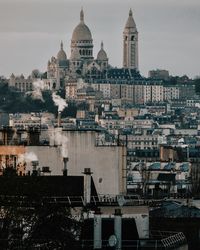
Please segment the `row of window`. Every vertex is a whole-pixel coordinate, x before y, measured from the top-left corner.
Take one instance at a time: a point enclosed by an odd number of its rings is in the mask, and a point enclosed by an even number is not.
[[[23,87],[24,89],[24,87],[28,88],[32,88],[32,83],[15,83],[15,87],[19,87],[19,88]]]
[[[79,51],[80,55],[87,56],[92,56],[92,50],[87,50],[83,49],[83,50],[80,49]]]
[[[157,142],[153,142],[152,140],[152,142],[148,141],[144,141],[143,144],[146,145],[157,145]],[[140,145],[143,143],[140,141],[135,141],[135,143],[133,142],[129,142],[129,144],[134,145]]]

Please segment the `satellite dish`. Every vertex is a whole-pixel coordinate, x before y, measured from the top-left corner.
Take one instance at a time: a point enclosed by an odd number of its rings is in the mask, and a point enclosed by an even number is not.
[[[118,195],[117,197],[117,201],[119,206],[122,207],[126,202],[123,195]]]
[[[115,235],[111,235],[108,240],[108,243],[110,247],[115,247],[117,243],[117,237]]]

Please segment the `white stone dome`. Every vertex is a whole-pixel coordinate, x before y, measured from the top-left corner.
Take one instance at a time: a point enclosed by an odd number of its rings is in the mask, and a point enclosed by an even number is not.
[[[63,49],[63,44],[61,41],[61,48],[57,55],[57,60],[60,61],[66,61],[67,60],[67,56],[64,50]]]
[[[84,41],[82,40],[90,41],[92,40],[92,36],[90,31],[88,27],[83,23],[79,23],[74,30],[72,36],[72,40],[75,41]]]
[[[97,55],[97,60],[102,61],[109,59],[108,58],[106,53],[104,49],[103,48],[103,41],[101,44],[101,48]]]
[[[81,10],[80,17],[80,22],[75,28],[72,35],[72,41],[76,42],[79,41],[92,41],[92,36],[90,30],[86,24],[84,22],[84,15],[83,10]]]

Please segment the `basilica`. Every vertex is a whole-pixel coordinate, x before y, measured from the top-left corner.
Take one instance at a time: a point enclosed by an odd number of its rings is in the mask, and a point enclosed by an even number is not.
[[[109,60],[106,52],[104,48],[103,42],[101,42],[101,46],[96,58],[94,57],[93,52],[93,40],[91,32],[89,28],[85,23],[83,8],[80,13],[80,21],[73,31],[71,41],[71,53],[69,58],[63,48],[63,42],[61,42],[59,51],[56,57],[53,56],[48,62],[47,69],[47,81],[50,89],[57,89],[62,88],[69,82],[76,82],[80,78],[87,80],[88,79],[103,79],[107,77],[112,70],[112,66],[109,64]],[[131,69],[138,72],[138,34],[135,22],[132,13],[130,9],[128,18],[124,29],[123,36],[123,69]]]
[[[131,8],[124,28],[122,36],[123,42],[123,51],[122,68],[117,68],[110,65],[106,50],[105,52],[103,42],[100,42],[100,49],[95,58],[93,51],[93,38],[90,30],[85,21],[83,9],[80,12],[80,20],[77,26],[74,28],[71,39],[71,52],[68,56],[64,50],[63,43],[61,41],[59,52],[58,50],[57,56],[52,56],[47,65],[47,71],[41,74],[39,70],[33,70],[31,75],[26,78],[22,75],[19,76],[11,75],[9,81],[9,86],[20,92],[25,92],[30,91],[34,88],[33,83],[38,79],[42,79],[47,89],[52,90],[66,89],[67,86],[73,86],[80,78],[85,82],[93,83],[97,82],[102,84],[111,82],[115,84],[127,83],[129,81],[135,82],[136,78],[140,78],[138,63],[138,33]]]

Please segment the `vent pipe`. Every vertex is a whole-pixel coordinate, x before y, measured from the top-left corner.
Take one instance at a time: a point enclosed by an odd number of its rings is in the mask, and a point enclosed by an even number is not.
[[[102,222],[101,213],[100,209],[97,209],[94,214],[94,244],[93,248],[96,249],[102,249]]]
[[[58,114],[58,127],[61,127],[61,111],[59,111]]]
[[[39,164],[39,162],[37,161],[33,161],[31,162],[32,164],[32,174],[33,176],[37,176],[38,174],[37,167]]]
[[[117,239],[117,242],[115,248],[117,250],[121,250],[122,246],[121,241],[122,243],[122,216],[121,209],[115,209],[114,220],[114,232]]]
[[[84,175],[84,199],[85,205],[90,204],[91,200],[91,177],[92,173],[90,168],[85,168],[83,174],[84,172],[85,177]]]
[[[28,134],[28,145],[31,146],[38,146],[40,142],[40,130],[38,128],[30,127],[29,128],[27,132]]]
[[[68,172],[67,168],[67,164],[69,160],[69,158],[67,157],[63,157],[63,176],[67,176]]]

